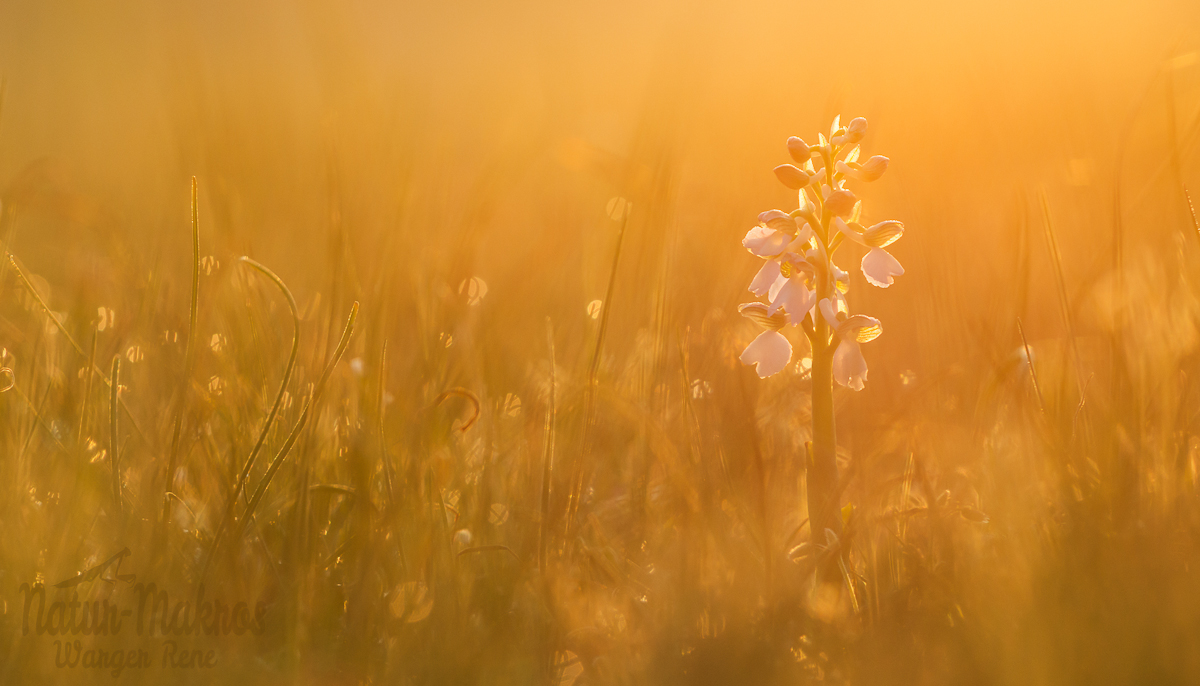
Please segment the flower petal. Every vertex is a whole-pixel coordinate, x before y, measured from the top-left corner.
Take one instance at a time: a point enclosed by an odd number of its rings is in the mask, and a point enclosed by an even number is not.
[[[881,248],[873,247],[864,257],[861,263],[862,272],[870,284],[885,289],[894,283],[894,276],[903,275],[905,270],[896,259],[889,253]]]
[[[866,244],[875,247],[884,248],[898,240],[904,234],[904,227],[901,222],[894,220],[888,220],[876,224],[866,229],[863,235]]]
[[[773,284],[780,277],[780,265],[778,261],[769,259],[757,273],[749,286],[749,290],[759,297],[766,294]]]
[[[860,314],[856,314],[845,319],[838,327],[837,332],[838,336],[847,341],[852,340],[862,343],[870,342],[881,335],[882,329],[880,321],[876,318]]]
[[[782,253],[791,239],[790,235],[764,226],[759,225],[750,229],[742,241],[743,246],[753,254],[760,257],[772,257]]]
[[[861,245],[867,245],[864,237],[860,230],[860,226],[856,224],[849,224],[839,217],[834,217],[833,224],[836,229],[848,239]]]
[[[838,384],[856,391],[862,390],[867,377],[867,365],[857,341],[851,340],[843,340],[835,351],[832,366],[833,375]]]
[[[827,323],[836,330],[840,323],[837,318],[837,309],[834,303],[827,298],[819,300],[819,308]]]
[[[837,265],[830,262],[829,264],[835,283],[835,294],[839,299],[843,304],[845,299],[844,295],[849,289],[849,274],[837,267]],[[849,311],[844,306],[841,311]]]
[[[756,323],[767,330],[777,331],[787,325],[789,318],[787,314],[781,312],[773,314],[768,312],[768,307],[766,304],[757,302],[739,304],[738,310],[740,314]]]
[[[748,345],[739,358],[742,363],[755,365],[756,371],[760,378],[765,378],[781,371],[786,367],[790,360],[792,351],[791,345],[785,337],[777,331],[765,331],[757,337]]]
[[[800,254],[805,254],[805,249],[815,235],[813,230],[806,221],[796,237],[788,246],[788,251]]]
[[[790,279],[780,274],[771,286],[769,287],[767,296],[769,301],[774,301],[776,298],[779,292],[788,281]]]
[[[813,305],[815,294],[807,288],[800,278],[790,278],[781,288],[772,301],[767,314],[772,315],[781,307],[791,316],[793,323],[798,323]]]
[[[759,223],[767,227],[793,236],[798,230],[797,221],[789,214],[780,210],[774,209],[763,212],[758,215]]]

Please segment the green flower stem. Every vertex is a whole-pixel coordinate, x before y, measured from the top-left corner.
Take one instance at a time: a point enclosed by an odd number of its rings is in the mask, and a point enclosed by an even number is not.
[[[836,441],[832,381],[832,362],[835,346],[819,342],[827,339],[829,328],[824,321],[818,323],[816,330],[818,344],[814,348],[811,372],[812,392],[812,448],[806,477],[810,528],[812,539],[815,545],[826,545],[824,530],[828,529],[840,534],[840,523],[836,515],[836,491],[838,480],[838,472],[836,458]]]
[[[835,501],[838,481],[832,369],[833,357],[837,342],[828,322],[818,313],[814,322],[814,335],[811,340],[812,349],[811,390],[812,440],[806,476],[810,531],[813,544],[819,547],[826,544],[825,529],[840,535],[841,528]],[[818,274],[817,285],[817,301],[832,299],[834,286],[831,264],[827,264],[823,274]],[[832,216],[826,208],[822,207],[819,236],[823,244],[828,246]],[[832,186],[832,160],[836,158],[837,150],[832,148],[828,153],[823,152],[827,178]]]

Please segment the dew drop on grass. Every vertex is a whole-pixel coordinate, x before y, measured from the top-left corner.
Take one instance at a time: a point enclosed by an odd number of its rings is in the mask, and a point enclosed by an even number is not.
[[[479,303],[488,292],[488,287],[485,281],[479,277],[474,276],[463,281],[460,285],[458,292],[466,297],[468,305],[473,306]]]
[[[583,664],[579,657],[573,652],[568,650],[557,654],[555,658],[555,665],[559,674],[557,686],[572,686],[583,673],[584,669]]]
[[[617,196],[610,199],[606,205],[606,212],[610,219],[617,221],[623,220],[631,209],[631,202],[621,196]]]
[[[102,306],[97,309],[98,318],[96,324],[96,330],[102,332],[114,326],[115,318],[115,313],[111,308],[107,308]]]
[[[602,306],[602,301],[598,299],[590,302],[587,306],[586,310],[589,317],[594,320],[599,318]]]
[[[505,397],[503,411],[506,416],[511,417],[516,417],[520,415],[522,407],[521,400],[519,397],[509,392]]]
[[[507,520],[509,515],[508,508],[504,505],[499,503],[495,503],[491,505],[489,513],[489,523],[495,526],[502,526]]]
[[[409,623],[419,622],[427,618],[431,613],[434,599],[432,592],[424,582],[418,581],[400,583],[393,591],[389,608],[394,617]]]

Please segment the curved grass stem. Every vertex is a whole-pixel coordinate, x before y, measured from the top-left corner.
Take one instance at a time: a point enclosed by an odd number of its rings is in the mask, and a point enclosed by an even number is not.
[[[189,325],[186,342],[184,371],[173,421],[173,431],[167,468],[164,483],[164,497],[162,518],[163,528],[169,524],[171,507],[169,495],[174,490],[174,481],[184,414],[190,385],[188,381],[194,364],[196,329],[197,331],[199,274],[200,269],[197,178],[193,176],[191,180],[191,216],[193,265]]]
[[[338,345],[304,407],[297,421],[284,444],[273,459],[250,500],[243,515],[239,518],[236,530],[231,539],[232,543],[238,542],[243,534],[246,526],[252,519],[258,505],[279,468],[295,443],[321,397],[334,368],[344,355],[353,332],[359,310],[359,303],[355,300]]]
[[[241,538],[267,488],[306,425],[311,412],[321,398],[332,371],[345,353],[356,323],[360,305],[355,300],[338,346],[305,404],[300,416],[284,444],[277,453],[248,503],[242,517],[238,519],[232,540],[235,544]],[[218,528],[201,573],[201,581],[205,577],[221,538],[221,534],[232,515],[232,511],[245,485],[245,477],[239,481],[241,487],[232,494],[229,505]],[[296,313],[294,301],[282,281],[256,262],[246,258],[241,259],[266,272],[287,295],[294,317]],[[288,367],[289,375],[295,360],[296,348],[294,344],[292,357]],[[298,340],[298,316],[295,321],[297,327],[294,342]],[[243,471],[247,476],[249,471],[248,467]],[[261,449],[261,443],[256,447]]]
[[[285,296],[293,319],[293,339],[288,361],[275,399],[260,431],[258,438],[238,477],[224,513],[214,535],[200,578],[204,578],[219,544],[224,530],[232,516],[235,504],[244,491],[247,479],[280,408],[298,356],[300,323],[298,311],[294,297],[282,280],[271,269],[244,255],[240,260],[268,277]]]
[[[120,362],[121,357],[118,355],[113,358],[111,370],[110,393],[110,461],[112,472],[112,484],[114,501],[117,515],[121,517],[123,510],[122,493],[119,468],[118,452],[119,448],[118,423],[118,414]]]

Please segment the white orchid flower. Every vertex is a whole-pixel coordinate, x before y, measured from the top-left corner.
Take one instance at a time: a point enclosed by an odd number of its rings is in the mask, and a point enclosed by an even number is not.
[[[815,324],[828,321],[831,331],[822,326],[806,326],[805,332],[813,346],[813,356],[826,355],[837,383],[859,391],[864,387],[868,369],[859,346],[881,334],[880,323],[872,317],[848,314],[849,275],[832,262],[833,251],[846,238],[867,248],[860,266],[867,281],[877,287],[888,288],[905,269],[885,248],[902,236],[905,227],[898,221],[886,221],[867,228],[859,224],[863,204],[847,186],[849,181],[871,182],[880,178],[887,170],[890,159],[879,154],[860,162],[860,145],[867,131],[867,121],[860,117],[843,126],[837,116],[827,134],[819,134],[813,147],[798,137],[788,138],[787,149],[793,163],[776,166],[774,173],[784,185],[797,192],[798,208],[788,213],[776,209],[759,214],[758,223],[744,237],[742,246],[764,262],[749,285],[749,290],[767,301],[741,305],[740,312],[766,329],[747,346],[740,356],[742,363],[754,365],[761,378],[781,372],[791,360],[792,346],[780,330],[788,324],[798,325],[810,316]]]
[[[768,305],[756,302],[739,305],[739,312],[766,329],[753,340],[744,350],[739,358],[743,364],[755,366],[756,372],[761,379],[771,376],[785,369],[790,361],[792,352],[791,344],[779,330],[788,323],[788,316],[783,313],[768,314]]]
[[[774,258],[785,252],[788,245],[795,237],[798,231],[798,227],[794,219],[784,212],[777,210],[770,210],[759,215],[760,223],[749,230],[742,242],[743,246],[754,255],[765,258]]]
[[[769,304],[767,315],[773,315],[781,308],[789,314],[795,324],[814,306],[816,297],[812,287],[816,272],[812,264],[795,253],[790,252],[779,258],[779,275],[768,291]]]
[[[839,218],[835,218],[834,223],[838,230],[848,239],[869,249],[861,263],[862,272],[869,283],[880,288],[886,288],[894,283],[894,277],[905,274],[902,265],[888,252],[884,248],[897,240],[903,235],[904,227],[901,222],[892,220],[883,221],[866,229],[856,222],[846,222]]]
[[[746,235],[742,242],[749,252],[767,260],[751,282],[749,290],[759,296],[766,295],[781,276],[781,258],[789,251],[803,250],[812,238],[812,229],[806,224],[800,229],[795,219],[780,210],[770,210],[759,214],[760,224],[752,228]]]
[[[835,330],[835,334],[840,340],[832,361],[832,368],[834,379],[838,384],[856,391],[862,390],[867,379],[868,367],[859,345],[873,340],[883,333],[879,319],[860,314],[849,316],[842,312],[827,298],[820,301],[820,308],[823,316]]]

